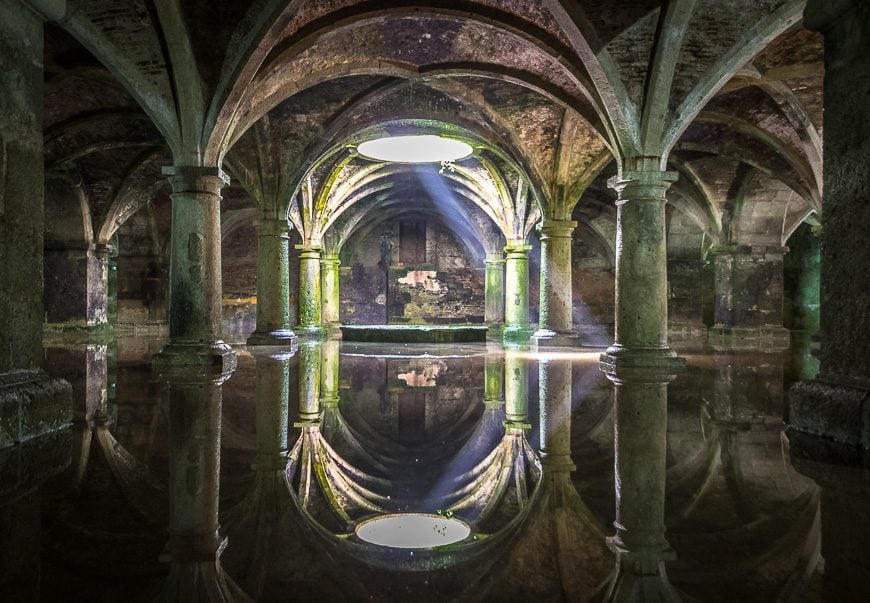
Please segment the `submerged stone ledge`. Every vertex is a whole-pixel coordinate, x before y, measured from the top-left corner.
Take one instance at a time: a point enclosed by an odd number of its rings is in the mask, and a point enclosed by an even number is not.
[[[419,343],[452,343],[485,342],[488,328],[484,326],[458,325],[345,325],[341,327],[343,341],[353,342]]]

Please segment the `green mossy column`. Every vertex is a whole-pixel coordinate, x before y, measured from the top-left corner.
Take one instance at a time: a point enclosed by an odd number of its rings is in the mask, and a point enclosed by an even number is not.
[[[299,387],[299,421],[308,422],[319,420],[320,410],[321,366],[321,344],[315,341],[308,340],[300,343],[299,350],[298,375]]]
[[[504,288],[505,272],[505,259],[501,254],[485,256],[485,313],[484,320],[491,329],[500,330],[504,324],[505,314],[505,292]]]
[[[339,283],[340,281],[340,261],[337,254],[327,254],[321,259],[322,292],[322,317],[323,323],[332,333],[340,335],[340,307],[339,303],[340,295]]]
[[[505,404],[504,389],[505,359],[500,354],[486,354],[484,364],[484,404],[487,409],[494,409],[499,408]]]
[[[568,474],[576,469],[571,459],[570,448],[572,368],[570,361],[560,361],[541,359],[539,363],[539,392],[541,423],[540,439],[542,463],[546,470]]]
[[[528,367],[525,357],[514,350],[506,349],[504,358],[505,370],[505,407],[506,425],[513,427],[527,427],[528,403]]]
[[[870,417],[867,394],[870,389],[870,311],[870,248],[865,237],[870,230],[870,77],[870,5],[862,0],[821,1],[809,0],[804,15],[804,26],[824,35],[825,70],[824,83],[825,114],[824,135],[824,209],[821,219],[820,297],[821,301],[820,334],[822,345],[819,355],[820,369],[817,379],[800,383],[791,390],[788,417],[790,426],[801,431],[832,439],[844,445],[838,452],[847,454],[859,463],[862,449],[865,461],[870,447]]]
[[[257,328],[247,340],[247,345],[252,346],[271,345],[276,346],[292,346],[296,339],[290,325],[289,278],[289,225],[287,219],[260,219],[255,222],[258,237],[257,256]]]
[[[321,379],[320,400],[322,406],[337,406],[340,400],[339,391],[339,357],[340,343],[336,340],[326,340],[321,347]]]
[[[677,558],[665,538],[665,489],[667,442],[667,384],[674,376],[657,370],[627,369],[608,375],[615,387],[616,418],[614,428],[616,503],[615,535],[608,539],[609,546],[617,556],[617,566],[607,588],[605,601],[680,601],[667,576],[664,562]]]
[[[299,273],[299,318],[297,330],[299,335],[309,338],[319,338],[323,336],[324,330],[322,325],[321,272],[321,257],[322,247],[318,245],[303,245],[295,246],[299,253],[300,268]]]
[[[576,223],[572,221],[544,220],[540,227],[541,243],[540,320],[539,328],[534,335],[534,342],[537,347],[577,347],[580,343],[580,337],[573,332],[572,311],[573,301],[571,260],[572,256],[571,239]]]
[[[174,166],[163,169],[172,188],[172,210],[169,309],[170,343],[153,359],[162,373],[167,366],[204,366],[219,373],[233,370],[236,365],[236,358],[230,347],[221,340],[221,275],[220,190],[230,180],[220,169],[211,167]]]
[[[675,172],[642,171],[625,173],[620,177],[613,177],[608,184],[619,193],[617,223],[615,297],[615,342],[601,357],[601,362],[608,367],[660,367],[664,369],[684,364],[667,345],[667,281],[665,215],[665,193],[677,176]]]
[[[169,575],[156,599],[160,601],[174,601],[249,600],[245,594],[222,570],[219,558],[227,542],[218,531],[222,384],[229,374],[210,377],[199,375],[188,369],[186,373],[179,370],[166,377],[169,384],[169,492],[170,504],[169,539],[160,560],[171,564]]]
[[[523,343],[527,342],[532,332],[529,322],[529,298],[528,289],[529,281],[528,254],[531,247],[522,241],[512,241],[505,248],[505,323],[503,331],[503,339],[510,343]]]

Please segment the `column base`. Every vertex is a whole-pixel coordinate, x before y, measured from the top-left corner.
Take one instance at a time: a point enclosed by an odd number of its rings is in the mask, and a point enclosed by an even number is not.
[[[330,323],[324,325],[325,334],[325,338],[329,340],[341,340],[343,337],[341,327],[342,327],[341,323]]]
[[[0,448],[11,446],[68,427],[73,419],[72,389],[69,383],[62,379],[50,376],[40,370],[22,370],[0,374]]]
[[[562,348],[575,348],[581,346],[581,338],[579,334],[574,332],[562,332],[545,329],[540,329],[532,335],[532,348],[537,349]]]
[[[43,340],[54,343],[103,343],[111,341],[115,336],[113,325],[109,323],[90,324],[83,322],[64,322],[60,323],[43,323]]]
[[[842,383],[823,378],[800,382],[790,389],[785,421],[790,429],[833,443],[845,453],[851,449],[857,461],[862,455],[861,451],[870,451],[870,381]]]
[[[624,369],[649,369],[671,374],[682,372],[686,366],[686,358],[678,357],[671,348],[628,348],[615,344],[599,357],[600,367],[603,372],[611,374]]]
[[[680,602],[682,598],[670,582],[666,572],[664,559],[653,563],[647,562],[641,563],[628,557],[612,546],[610,547],[617,552],[618,557],[616,570],[606,585],[601,601],[610,602],[656,601],[661,602]]]
[[[790,331],[782,326],[774,325],[764,325],[756,327],[738,327],[718,324],[711,327],[708,331],[708,340],[712,345],[722,344],[727,345],[729,349],[775,346],[781,350],[786,348],[790,345],[791,337]]]
[[[500,322],[496,323],[487,323],[487,329],[486,338],[487,342],[496,342],[500,343],[502,341],[502,337],[504,326],[504,324]]]
[[[237,356],[230,346],[221,340],[210,342],[172,342],[165,346],[162,351],[152,357],[152,367],[162,374],[170,374],[178,372],[209,374],[224,374],[228,376],[237,367]]]
[[[297,326],[295,330],[296,335],[300,340],[311,341],[321,341],[327,338],[327,329],[320,325],[314,326]]]
[[[247,338],[246,343],[247,347],[263,346],[289,348],[295,350],[297,346],[297,336],[292,330],[282,329],[268,331],[255,331]]]
[[[502,341],[511,344],[528,344],[529,340],[534,332],[530,325],[506,325],[502,328],[501,333]]]

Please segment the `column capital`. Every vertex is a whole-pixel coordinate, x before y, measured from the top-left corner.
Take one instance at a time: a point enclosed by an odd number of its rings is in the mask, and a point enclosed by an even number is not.
[[[321,259],[321,264],[324,269],[334,268],[338,268],[340,265],[340,261],[338,253],[323,253]]]
[[[524,243],[525,242],[509,242],[504,248],[504,250],[507,254],[512,255],[520,254],[521,255],[527,255],[532,248],[532,246]]]
[[[222,188],[230,182],[230,178],[224,171],[217,167],[197,166],[173,166],[162,167],[162,174],[168,177],[173,194],[186,193],[219,195]]]
[[[259,218],[254,221],[254,224],[257,230],[258,236],[276,236],[289,237],[289,231],[290,227],[288,219]]]
[[[664,201],[666,192],[672,183],[678,179],[678,172],[668,171],[625,171],[620,175],[608,179],[608,186],[618,192],[620,198],[617,203],[629,200],[651,200]]]
[[[485,257],[484,262],[487,267],[502,267],[505,263],[505,259],[502,254],[490,254]]]
[[[540,233],[542,238],[571,238],[573,232],[577,225],[577,221],[565,220],[556,220],[544,219],[538,227]]]
[[[298,244],[293,247],[299,252],[299,259],[321,259],[321,255],[323,250],[323,246],[316,244]]]
[[[711,246],[707,253],[713,256],[734,255],[750,255],[752,252],[752,246],[743,244],[724,244],[718,245]]]

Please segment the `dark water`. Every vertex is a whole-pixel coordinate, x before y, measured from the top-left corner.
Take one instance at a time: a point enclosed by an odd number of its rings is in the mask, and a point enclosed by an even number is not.
[[[683,351],[690,367],[663,390],[664,385],[624,383],[617,403],[613,385],[598,369],[598,350],[546,355],[489,345],[429,346],[326,343],[281,356],[237,348],[239,367],[222,386],[201,385],[172,390],[148,365],[160,342],[121,340],[113,344],[45,349],[47,367],[74,384],[75,421],[68,429],[34,443],[17,463],[19,489],[4,496],[2,545],[3,600],[86,601],[195,600],[196,593],[271,601],[587,600],[606,591],[616,560],[605,539],[614,535],[617,504],[622,508],[622,556],[645,559],[647,577],[630,574],[628,584],[702,601],[867,601],[867,473],[794,456],[781,423],[788,385],[813,375],[818,367],[808,350]],[[431,549],[398,549],[367,544],[355,535],[355,526],[367,518],[394,513],[425,513],[460,519],[472,528],[464,541]]]

